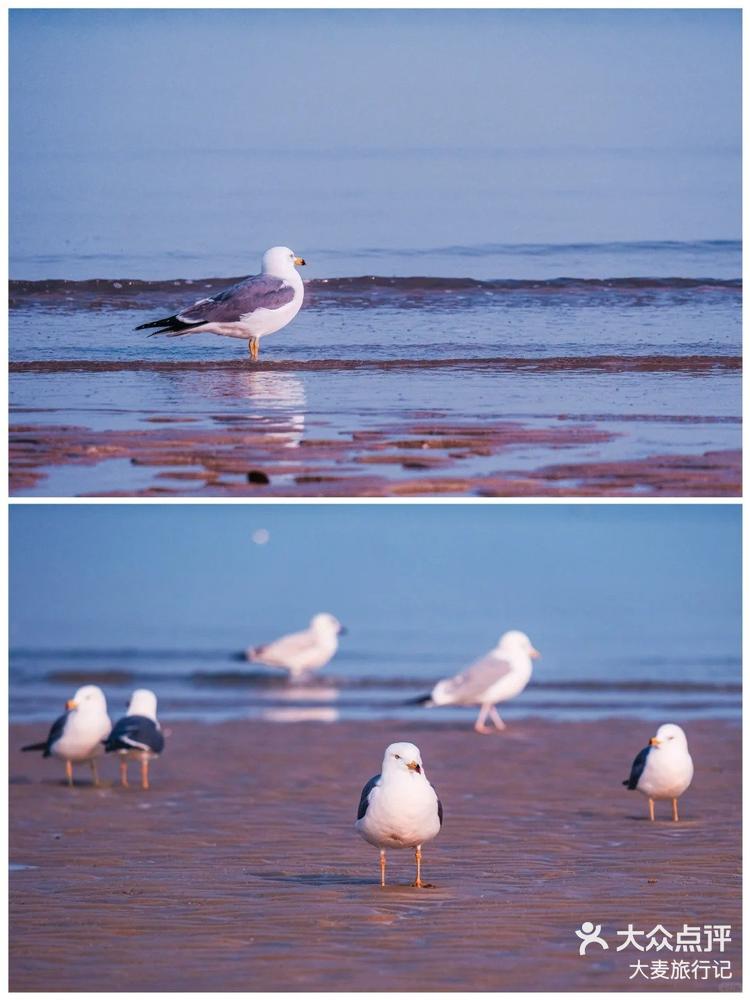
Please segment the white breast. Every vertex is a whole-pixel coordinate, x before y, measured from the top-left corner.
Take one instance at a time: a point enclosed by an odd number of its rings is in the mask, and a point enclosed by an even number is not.
[[[491,686],[485,696],[484,701],[496,703],[511,699],[521,693],[527,685],[531,677],[532,667],[530,659],[527,665],[521,665],[516,667],[508,674]]]
[[[415,847],[434,838],[440,831],[437,795],[425,777],[416,774],[391,777],[387,783],[376,786],[371,795],[369,805],[364,817],[356,822],[356,827],[365,840],[378,847],[390,847],[394,848]]]
[[[62,737],[54,745],[52,749],[53,755],[65,760],[78,761],[85,761],[97,756],[103,752],[102,741],[106,739],[111,730],[111,723],[107,715],[83,716],[79,713],[75,713],[68,718]]]
[[[676,798],[683,794],[692,781],[694,771],[692,759],[686,750],[680,749],[673,751],[659,748],[650,751],[643,772],[638,782],[637,789],[647,796],[657,799]]]

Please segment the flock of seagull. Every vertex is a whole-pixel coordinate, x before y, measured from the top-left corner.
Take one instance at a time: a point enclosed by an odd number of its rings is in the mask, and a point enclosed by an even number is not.
[[[142,789],[149,789],[149,763],[163,752],[165,739],[157,718],[157,697],[151,690],[139,689],[132,693],[126,715],[111,726],[104,692],[94,684],[81,687],[66,705],[66,712],[54,722],[45,741],[21,748],[25,751],[41,751],[43,756],[63,759],[68,783],[73,786],[73,764],[90,764],[94,784],[98,784],[97,759],[104,753],[115,753],[119,756],[121,786],[128,787],[128,762],[140,763]],[[381,886],[386,885],[386,849],[407,847],[415,851],[416,873],[414,887],[426,887],[421,876],[422,846],[437,836],[443,824],[443,806],[426,775],[419,747],[407,741],[387,746],[380,771],[365,784],[360,797],[355,828],[362,837],[380,851]],[[515,630],[504,633],[495,647],[459,674],[439,681],[430,692],[408,704],[480,706],[474,729],[483,735],[506,728],[495,706],[519,695],[532,677],[532,660],[540,656],[525,633]],[[655,801],[671,800],[673,821],[679,821],[678,800],[691,784],[694,770],[685,733],[677,724],[664,724],[636,756],[624,785],[647,797],[650,820],[655,820]],[[338,637],[346,631],[333,614],[315,614],[307,629],[246,650],[248,660],[287,671],[291,682],[301,681],[330,662],[338,648]],[[488,717],[494,728],[485,725]]]

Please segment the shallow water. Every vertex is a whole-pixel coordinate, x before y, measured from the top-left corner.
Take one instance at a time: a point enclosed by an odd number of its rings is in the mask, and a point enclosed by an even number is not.
[[[507,265],[512,249],[467,248],[434,252],[437,271],[454,265],[466,272],[463,279],[314,279],[307,284],[306,304],[294,324],[263,344],[260,366],[251,366],[238,342],[204,335],[187,338],[148,338],[132,329],[139,323],[225,285],[229,278],[166,282],[117,280],[13,282],[11,403],[13,424],[82,426],[100,431],[145,428],[160,417],[181,418],[200,428],[239,414],[265,420],[283,417],[291,448],[307,439],[337,438],[368,427],[403,429],[418,415],[428,413],[443,421],[519,420],[532,427],[560,419],[610,433],[609,442],[572,451],[570,461],[624,461],[656,456],[739,449],[741,300],[739,243],[717,243],[521,248],[514,265],[533,269],[521,280],[501,274],[478,280],[475,271]],[[18,487],[18,494],[60,495],[143,490],[153,485],[140,470],[103,464],[77,474],[74,470]],[[550,448],[539,447],[462,466],[465,475],[492,475],[512,469],[536,469],[555,460]],[[540,273],[565,264],[601,274],[594,278],[537,278]],[[605,265],[624,275],[649,265],[650,276],[608,279]],[[407,477],[407,470],[382,466],[379,473],[394,481]],[[384,269],[397,270],[399,258],[383,254]],[[232,360],[237,365],[206,368],[204,362]]]

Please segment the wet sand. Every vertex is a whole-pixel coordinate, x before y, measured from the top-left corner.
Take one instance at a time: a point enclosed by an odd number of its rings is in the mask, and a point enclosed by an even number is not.
[[[701,388],[713,379],[737,378],[742,360],[734,356],[598,356],[580,357],[445,359],[265,361],[255,368],[245,361],[43,361],[11,363],[12,373],[22,378],[97,380],[118,378],[178,380],[179,402],[169,395],[160,409],[144,408],[119,384],[100,384],[99,404],[84,393],[77,407],[61,410],[50,396],[13,406],[10,439],[10,491],[15,494],[158,497],[163,496],[368,496],[739,496],[741,479],[740,418],[732,413],[690,410],[685,399],[672,411],[639,390],[630,400],[619,397],[619,379],[672,379]],[[600,383],[598,399],[581,390],[575,401],[583,410],[567,410],[552,386],[538,410],[503,419],[471,411],[440,409],[437,395],[415,395],[413,382],[429,371],[429,378],[492,378],[491,395],[504,405],[507,389],[494,379],[528,378],[532,396],[544,382],[571,378],[614,379],[609,394]],[[304,386],[293,373],[311,378],[344,377],[328,388],[319,386],[316,405],[307,403]],[[343,392],[352,411],[334,416],[327,408],[331,392]],[[391,392],[391,409],[379,410],[386,390]],[[113,391],[123,393],[122,403],[112,406]],[[360,378],[372,379],[368,388],[356,387]],[[101,426],[83,424],[94,417]],[[431,407],[414,405],[419,398]]]
[[[652,726],[636,720],[559,724],[529,719],[495,737],[479,737],[461,726],[378,723],[280,725],[252,722],[171,725],[165,757],[154,764],[152,791],[113,788],[115,761],[102,763],[105,787],[94,789],[81,768],[81,786],[70,791],[60,783],[62,764],[17,752],[22,743],[42,736],[42,725],[12,725],[10,733],[10,863],[27,867],[11,871],[11,990],[314,990],[737,990],[740,985],[740,728],[728,722],[697,720],[688,727],[697,779],[682,801],[683,822],[673,825],[663,804],[656,824],[647,821],[645,799],[620,785]],[[416,741],[445,806],[445,829],[425,850],[425,875],[436,887],[420,891],[407,886],[413,874],[409,852],[390,852],[389,887],[379,889],[377,853],[352,831],[360,787],[377,770],[385,744],[399,737]],[[648,932],[659,923],[674,934],[687,924],[732,924],[733,941],[724,952],[697,957],[732,961],[732,980],[629,980],[635,960],[672,959],[671,952],[614,951],[628,923]],[[579,957],[575,931],[586,919],[600,924],[611,949]]]

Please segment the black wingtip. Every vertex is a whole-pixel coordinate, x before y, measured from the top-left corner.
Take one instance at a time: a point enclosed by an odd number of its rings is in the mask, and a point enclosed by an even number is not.
[[[431,694],[427,694],[418,696],[418,697],[406,700],[403,704],[406,705],[426,705],[432,701]]]
[[[46,746],[46,742],[45,742],[35,744],[23,746],[21,749],[22,752],[35,751],[41,751],[45,750]]]

